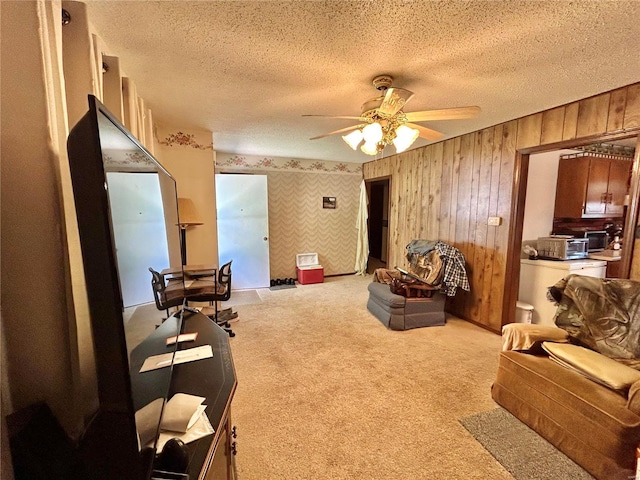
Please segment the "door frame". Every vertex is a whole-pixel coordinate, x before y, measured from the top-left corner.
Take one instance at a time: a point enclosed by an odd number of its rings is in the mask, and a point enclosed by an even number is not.
[[[520,256],[524,219],[524,210],[527,186],[530,155],[557,150],[568,149],[598,143],[604,143],[630,137],[637,137],[629,192],[630,201],[625,218],[623,238],[628,239],[633,238],[638,219],[640,188],[640,127],[635,127],[620,133],[586,137],[576,140],[569,140],[547,144],[540,146],[518,149],[516,154],[512,190],[514,194],[512,198],[507,247],[507,260],[505,268],[505,292],[502,308],[502,326],[511,322],[516,312],[516,303],[519,291],[520,265]],[[633,248],[622,248],[621,269],[621,278],[628,278],[630,272]]]

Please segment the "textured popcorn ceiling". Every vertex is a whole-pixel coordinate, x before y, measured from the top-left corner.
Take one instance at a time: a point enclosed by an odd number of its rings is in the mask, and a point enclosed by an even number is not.
[[[640,2],[636,1],[388,1],[104,1],[87,1],[89,18],[112,53],[121,57],[121,65],[152,109],[157,122],[186,129],[194,127],[212,130],[215,150],[243,154],[363,162],[374,158],[348,148],[339,135],[312,141],[308,138],[354,124],[351,120],[303,118],[303,114],[359,115],[361,103],[377,95],[370,79],[385,72],[395,77],[394,85],[415,92],[405,111],[477,105],[484,111],[477,119],[423,123],[451,137],[640,81]],[[414,146],[428,143],[420,139]]]

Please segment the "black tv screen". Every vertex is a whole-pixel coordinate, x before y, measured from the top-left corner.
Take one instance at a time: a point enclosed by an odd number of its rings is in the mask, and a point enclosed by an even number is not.
[[[95,97],[89,95],[89,110],[70,132],[67,144],[84,268],[95,357],[95,373],[97,384],[97,405],[86,413],[86,428],[80,444],[92,478],[125,479],[146,479],[150,476],[162,410],[169,390],[172,366],[154,371],[149,377],[154,382],[154,391],[164,392],[151,415],[147,415],[144,435],[134,413],[144,407],[138,402],[148,396],[134,389],[144,387],[146,382],[132,382],[129,354],[141,338],[130,335],[135,330],[124,324],[124,299],[134,288],[147,289],[152,293],[150,267],[158,271],[167,268],[180,271],[182,265],[181,258],[176,183],[174,179],[153,156]],[[136,248],[154,252],[144,270],[135,257]],[[175,335],[179,334],[181,327],[181,314],[178,308]],[[126,283],[126,278],[147,279],[145,288],[143,280]],[[132,272],[125,271],[137,265]]]

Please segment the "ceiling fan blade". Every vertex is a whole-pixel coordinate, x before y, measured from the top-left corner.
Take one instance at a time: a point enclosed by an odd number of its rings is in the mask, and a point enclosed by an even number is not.
[[[346,132],[357,129],[363,127],[368,124],[358,124],[360,125],[355,125],[341,129],[322,135],[311,138],[310,140],[313,140],[323,138],[332,135],[340,133]]]
[[[418,130],[420,137],[428,140],[433,141],[439,140],[444,137],[444,134],[435,130],[412,123],[405,123],[405,125]]]
[[[463,119],[476,117],[481,111],[480,107],[476,106],[468,106],[466,107],[462,107],[436,110],[432,110],[412,112],[405,113],[407,120],[411,122],[417,122],[437,120]]]
[[[403,108],[406,103],[414,96],[413,92],[405,89],[392,87],[387,89],[383,100],[378,110],[381,113],[387,115],[393,115]]]
[[[361,117],[357,116],[336,115],[316,115],[306,114],[301,116],[306,117],[316,117],[333,118],[348,119],[361,120]]]

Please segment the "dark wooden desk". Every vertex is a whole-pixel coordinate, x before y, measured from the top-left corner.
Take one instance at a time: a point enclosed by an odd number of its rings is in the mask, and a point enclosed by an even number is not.
[[[214,264],[194,264],[192,265],[185,265],[181,267],[171,267],[163,269],[160,273],[163,277],[170,275],[176,278],[181,277],[184,271],[185,277],[192,278],[200,276],[208,276],[215,275],[217,272],[218,266]]]
[[[190,459],[188,474],[190,479],[231,480],[235,477],[231,452],[235,451],[230,416],[230,406],[236,388],[237,382],[227,333],[203,314],[185,311],[181,333],[199,332],[195,342],[180,343],[177,349],[182,350],[208,344],[212,347],[214,357],[173,366],[168,398],[179,392],[205,397],[206,414],[215,430],[214,434],[188,444]],[[131,352],[131,380],[134,393],[134,406],[136,411],[156,398],[164,396],[163,379],[167,369],[160,369],[143,373],[137,373],[148,356],[172,351],[165,341],[177,325],[176,317],[170,317],[136,348]]]

